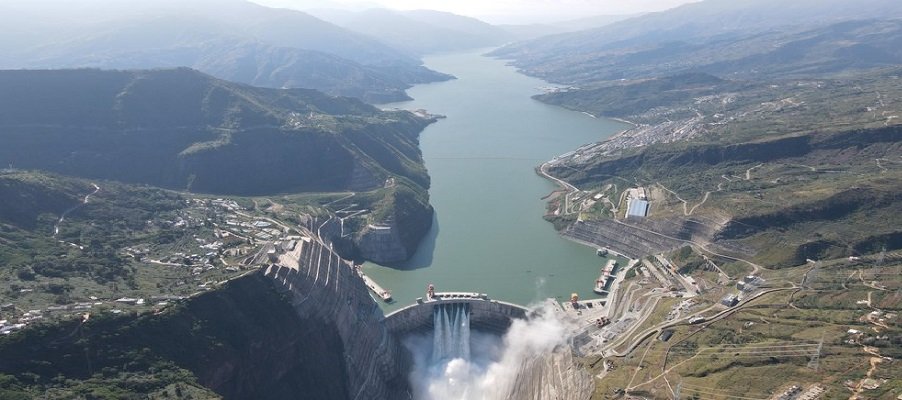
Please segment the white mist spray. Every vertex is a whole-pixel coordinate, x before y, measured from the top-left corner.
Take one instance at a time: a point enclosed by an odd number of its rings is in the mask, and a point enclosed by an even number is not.
[[[414,369],[410,377],[416,400],[503,400],[507,399],[515,383],[518,372],[530,359],[550,353],[559,346],[566,345],[575,330],[574,323],[567,320],[551,306],[545,305],[537,310],[532,317],[526,320],[515,320],[503,338],[497,336],[469,330],[468,309],[463,310],[447,307],[440,318],[434,314],[436,324],[435,335],[411,336],[404,343],[414,356]],[[468,337],[467,352],[456,345],[465,345],[464,336]],[[465,353],[469,353],[467,357],[462,357]],[[436,357],[437,353],[445,356]]]

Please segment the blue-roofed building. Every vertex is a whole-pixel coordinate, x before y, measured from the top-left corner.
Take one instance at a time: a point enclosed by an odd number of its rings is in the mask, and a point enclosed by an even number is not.
[[[627,217],[646,217],[648,212],[649,204],[648,200],[643,200],[631,198],[628,204]]]

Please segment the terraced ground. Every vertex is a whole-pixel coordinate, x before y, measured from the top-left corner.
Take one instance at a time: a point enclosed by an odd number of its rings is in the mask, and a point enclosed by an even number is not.
[[[771,399],[796,385],[804,392],[821,393],[812,398],[837,399],[857,398],[894,399],[902,389],[900,358],[902,339],[902,253],[892,253],[850,260],[846,258],[826,261],[780,270],[761,270],[759,276],[765,280],[757,289],[743,294],[743,300],[732,309],[717,303],[725,293],[740,292],[731,285],[718,285],[716,274],[699,269],[692,273],[703,288],[685,309],[679,299],[654,301],[657,283],[637,274],[623,282],[628,288],[618,300],[631,304],[620,311],[649,308],[646,322],[612,341],[620,345],[583,358],[583,362],[598,376],[595,398],[617,398],[627,395],[656,398],[739,399]],[[708,320],[699,324],[689,323],[690,317],[703,316]],[[665,340],[661,336],[666,330],[673,334]],[[716,284],[702,284],[706,279]]]

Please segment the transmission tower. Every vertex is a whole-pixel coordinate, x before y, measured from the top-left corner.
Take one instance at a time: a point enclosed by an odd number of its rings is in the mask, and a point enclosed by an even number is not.
[[[819,368],[820,355],[821,355],[823,344],[824,339],[822,335],[815,353],[812,357],[807,366],[812,369],[816,372],[818,372]]]
[[[886,247],[887,246],[883,245],[880,253],[879,253],[875,262],[875,274],[874,279],[877,280],[881,275],[882,270],[881,269],[885,261],[886,257]]]
[[[814,262],[814,266],[812,269],[805,273],[801,284],[802,288],[811,287],[807,286],[808,282],[812,281],[816,278],[820,268],[821,264],[822,263],[818,260],[819,261],[809,260]]]

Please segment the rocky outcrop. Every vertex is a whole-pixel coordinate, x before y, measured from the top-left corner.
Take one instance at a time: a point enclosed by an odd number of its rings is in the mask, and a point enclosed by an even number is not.
[[[360,234],[356,242],[360,256],[368,260],[378,263],[383,264],[402,261],[407,259],[412,253],[407,250],[401,241],[397,226],[394,222],[389,225],[368,225]]]
[[[401,183],[385,190],[384,197],[374,205],[374,209],[369,218],[370,222],[351,235],[348,226],[336,218],[329,219],[319,228],[320,234],[334,244],[336,251],[346,258],[357,260],[367,260],[386,265],[390,265],[402,262],[410,258],[416,251],[422,239],[428,232],[433,221],[433,209],[429,202],[426,190],[414,184]]]

